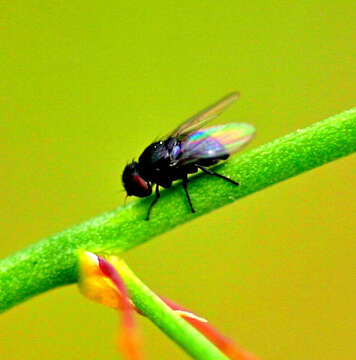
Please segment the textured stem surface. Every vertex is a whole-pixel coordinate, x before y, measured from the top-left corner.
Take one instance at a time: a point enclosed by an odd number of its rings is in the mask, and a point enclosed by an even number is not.
[[[208,175],[197,175],[190,180],[189,187],[192,200],[197,212],[191,215],[182,187],[178,185],[162,192],[160,200],[153,210],[150,221],[144,221],[151,198],[133,201],[125,206],[87,221],[41,241],[5,259],[0,262],[0,311],[4,311],[32,296],[58,286],[72,283],[77,280],[77,249],[83,249],[98,253],[114,251],[119,253],[138,245],[181,224],[232,202],[242,197],[343,156],[353,153],[356,149],[356,108],[354,108],[302,129],[238,156],[233,157],[214,170],[239,181],[239,187]]]

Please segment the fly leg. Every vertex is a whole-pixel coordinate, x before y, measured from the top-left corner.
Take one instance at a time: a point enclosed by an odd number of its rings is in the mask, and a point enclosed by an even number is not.
[[[157,183],[156,188],[155,197],[151,204],[150,205],[148,210],[147,215],[145,220],[149,221],[151,211],[153,207],[157,202],[160,196],[159,186]]]
[[[216,173],[209,169],[199,165],[196,166],[203,171],[205,173],[209,175],[212,175],[223,179],[237,186],[239,186],[239,183],[227,177],[220,174]]]
[[[182,179],[182,184],[186,194],[188,202],[190,206],[192,214],[193,213],[195,213],[195,211],[191,201],[190,196],[188,192],[187,183],[187,174],[184,174],[183,178]]]

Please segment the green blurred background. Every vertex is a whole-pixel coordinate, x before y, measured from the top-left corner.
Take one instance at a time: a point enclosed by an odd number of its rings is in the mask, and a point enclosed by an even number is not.
[[[1,256],[6,256],[42,238],[122,204],[124,197],[120,180],[122,167],[158,136],[165,134],[183,120],[231,90],[241,90],[242,98],[223,118],[254,123],[259,133],[249,149],[355,105],[356,80],[355,1],[242,2],[232,1],[129,2],[53,1],[15,1],[1,2],[0,28],[0,132],[1,176],[0,197]],[[151,288],[205,316],[222,331],[264,359],[356,359],[355,337],[356,329],[355,314],[356,289],[355,248],[355,157],[349,157],[312,171],[253,195],[157,238],[126,254],[129,264]],[[117,324],[117,313],[83,299],[74,285],[49,292],[18,306],[0,317],[0,359],[118,359],[114,344]],[[145,319],[138,319],[148,359],[188,359],[185,354]]]

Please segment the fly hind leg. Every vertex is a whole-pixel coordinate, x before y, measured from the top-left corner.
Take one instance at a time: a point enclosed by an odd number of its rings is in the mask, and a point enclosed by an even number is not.
[[[209,169],[203,166],[199,165],[196,166],[203,171],[205,173],[209,175],[215,176],[223,179],[237,186],[239,186],[239,183],[227,177],[220,174],[216,173]]]

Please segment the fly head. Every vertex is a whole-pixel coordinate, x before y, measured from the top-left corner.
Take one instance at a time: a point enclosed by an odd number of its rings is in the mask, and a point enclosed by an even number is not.
[[[128,196],[146,197],[152,194],[152,188],[150,183],[144,179],[140,173],[138,163],[134,161],[126,166],[123,172],[122,179],[123,184]]]

